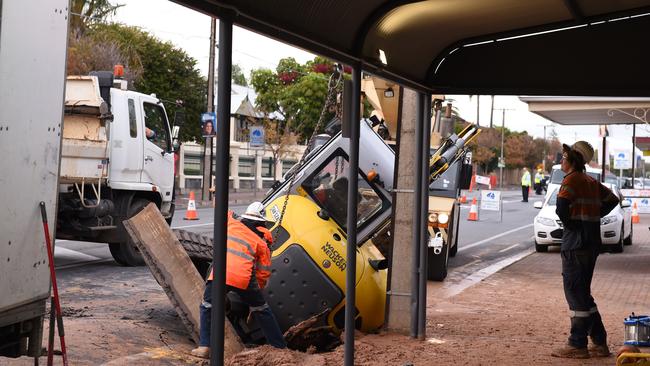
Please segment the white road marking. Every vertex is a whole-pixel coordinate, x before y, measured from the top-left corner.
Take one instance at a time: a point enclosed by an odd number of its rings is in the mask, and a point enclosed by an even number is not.
[[[518,243],[516,244],[514,244],[508,247],[498,251],[500,253],[506,252],[507,251],[513,248],[518,246],[520,244]]]
[[[459,282],[454,284],[447,282],[443,285],[444,293],[443,298],[450,298],[460,293],[469,287],[481,281],[508,266],[524,258],[529,255],[535,252],[532,250],[526,250],[504,259],[480,270],[464,278]]]
[[[209,223],[196,224],[190,225],[176,226],[172,226],[172,229],[180,229],[184,228],[197,227],[213,225],[214,224],[213,222],[209,222]]]
[[[459,247],[458,252],[461,252],[472,248],[493,240],[510,234],[517,231],[528,228],[533,226],[532,222],[531,224],[524,225],[499,234],[468,245],[463,246]]]
[[[63,256],[72,257],[76,259],[87,261],[91,261],[100,259],[102,258],[90,255],[74,250],[58,246],[55,246],[55,256]]]

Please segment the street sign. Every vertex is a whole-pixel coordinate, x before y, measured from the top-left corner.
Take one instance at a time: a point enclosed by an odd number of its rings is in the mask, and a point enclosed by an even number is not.
[[[488,190],[486,191],[481,191],[480,210],[495,211],[500,211],[501,191],[496,191]]]
[[[631,169],[632,165],[631,153],[629,152],[619,152],[615,154],[614,165],[614,169]]]
[[[252,148],[264,148],[265,144],[265,134],[264,127],[262,126],[252,126],[250,129],[249,147]]]
[[[465,156],[465,160],[464,164],[471,164],[472,162],[472,152],[470,151],[468,151]]]
[[[506,164],[505,163],[505,159],[500,157],[498,159],[498,165],[496,165],[500,168],[505,168]]]

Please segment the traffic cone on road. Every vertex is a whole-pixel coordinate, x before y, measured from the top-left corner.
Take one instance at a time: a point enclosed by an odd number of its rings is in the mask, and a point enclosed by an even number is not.
[[[468,217],[468,221],[478,221],[478,213],[477,202],[476,197],[474,197],[471,204],[470,209],[469,215]]]
[[[467,203],[467,198],[465,194],[462,194],[460,197],[459,202],[463,204]]]
[[[634,202],[632,210],[632,223],[638,223],[640,222],[640,218],[638,212],[637,204],[638,203]]]
[[[184,220],[199,220],[199,218],[196,210],[195,195],[193,191],[190,191],[189,199],[185,217],[184,216]]]

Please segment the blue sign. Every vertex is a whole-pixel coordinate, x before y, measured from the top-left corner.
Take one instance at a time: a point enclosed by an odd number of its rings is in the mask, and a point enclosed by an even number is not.
[[[265,132],[263,126],[251,126],[250,129],[249,144],[250,148],[263,148],[265,145]]]
[[[207,113],[202,113],[201,118],[201,125],[202,135],[205,137],[212,137],[216,135],[216,112],[205,112]]]

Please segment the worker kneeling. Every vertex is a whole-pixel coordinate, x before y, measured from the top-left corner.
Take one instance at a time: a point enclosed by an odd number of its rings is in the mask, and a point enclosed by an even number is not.
[[[239,220],[234,218],[232,210],[228,212],[227,233],[226,290],[235,292],[249,307],[251,313],[259,324],[268,343],[277,348],[286,348],[286,344],[279,326],[269,306],[263,296],[261,289],[265,287],[270,274],[271,254],[268,245],[272,243],[272,235],[265,225],[264,206],[259,202],[254,202],[248,206],[246,211]],[[191,351],[192,355],[203,358],[209,358],[210,348],[211,298],[213,271],[211,271],[205,286],[203,300],[200,306],[200,334],[199,347]]]

